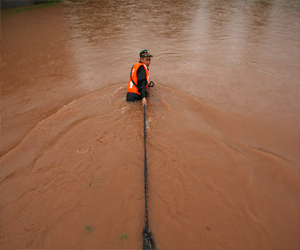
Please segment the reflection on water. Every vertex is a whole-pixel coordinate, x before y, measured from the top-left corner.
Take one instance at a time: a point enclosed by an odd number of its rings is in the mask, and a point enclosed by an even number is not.
[[[141,247],[144,210],[143,181],[143,145],[142,108],[140,103],[132,104],[125,103],[126,85],[130,68],[138,59],[138,52],[147,47],[154,55],[150,69],[151,78],[157,84],[151,91],[147,109],[149,184],[149,213],[150,227],[159,249],[299,249],[299,243],[299,45],[300,29],[299,18],[300,2],[283,0],[247,1],[210,0],[150,1],[125,0],[81,1],[65,0],[65,2],[45,9],[36,9],[1,18],[1,44],[2,50],[1,73],[1,216],[1,248],[96,249],[137,249]],[[118,238],[124,230],[127,234],[125,239]],[[86,227],[93,229],[86,233]]]

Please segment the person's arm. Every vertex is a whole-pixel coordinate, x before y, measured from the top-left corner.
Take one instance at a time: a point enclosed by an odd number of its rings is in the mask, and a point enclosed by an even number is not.
[[[147,83],[146,74],[145,70],[143,66],[140,66],[138,70],[137,71],[138,84],[140,95],[141,93],[142,103],[143,105],[147,105],[147,99],[146,101],[147,92],[146,87]]]

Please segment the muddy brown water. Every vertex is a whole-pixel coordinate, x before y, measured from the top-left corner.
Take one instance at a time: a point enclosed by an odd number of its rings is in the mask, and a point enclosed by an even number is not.
[[[198,1],[194,0],[168,1],[66,1],[57,5],[16,12],[2,12],[1,25],[1,237],[1,249],[140,249],[142,245],[142,230],[144,226],[143,143],[143,109],[140,103],[125,103],[125,96],[130,67],[138,60],[138,52],[147,47],[154,55],[150,67],[150,77],[156,83],[150,94],[147,109],[147,147],[149,180],[149,225],[158,249],[299,249],[300,178],[299,173],[299,1],[251,1]]]

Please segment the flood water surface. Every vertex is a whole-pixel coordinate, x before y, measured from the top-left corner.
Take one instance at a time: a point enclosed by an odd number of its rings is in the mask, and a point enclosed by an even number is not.
[[[299,3],[295,1],[150,1],[66,1],[56,5],[8,14],[3,11],[1,21],[1,44],[2,50],[1,73],[1,249],[141,249],[145,212],[144,180],[143,109],[141,103],[126,103],[125,98],[130,68],[138,59],[140,49],[148,48],[154,56],[150,66],[150,75],[156,86],[150,90],[146,111],[148,171],[148,198],[149,225],[158,249],[299,249],[299,211],[300,207],[299,140]]]

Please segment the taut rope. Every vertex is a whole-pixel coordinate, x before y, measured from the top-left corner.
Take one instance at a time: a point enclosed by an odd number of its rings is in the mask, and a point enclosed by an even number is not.
[[[147,203],[148,195],[147,188],[148,190],[147,173],[147,163],[146,144],[146,136],[147,138],[146,129],[146,108],[144,104],[144,173],[145,193],[145,226],[142,233],[143,235],[143,250],[155,250],[155,244],[151,233],[149,228],[148,219],[148,210]]]

